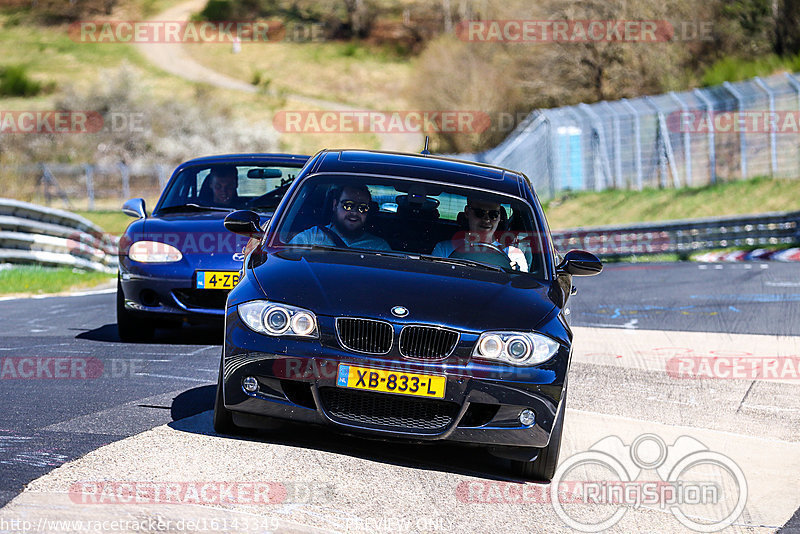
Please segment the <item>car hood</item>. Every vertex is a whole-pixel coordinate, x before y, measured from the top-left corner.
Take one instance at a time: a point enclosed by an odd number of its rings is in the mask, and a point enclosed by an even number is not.
[[[430,323],[446,325],[469,331],[481,331],[489,329],[534,329],[556,306],[547,297],[549,285],[530,276],[411,258],[344,251],[285,249],[265,256],[262,263],[255,268],[255,275],[267,299],[307,308],[320,315],[367,317],[407,323]],[[409,310],[408,316],[400,320],[390,312],[396,306],[403,306]]]
[[[125,236],[132,241],[150,240],[169,244],[179,249],[187,263],[194,268],[209,268],[231,270],[240,270],[243,257],[242,251],[249,238],[227,231],[224,227],[224,220],[228,212],[214,211],[207,212],[171,214],[144,219],[143,224]],[[262,219],[262,223],[270,218],[266,214]]]

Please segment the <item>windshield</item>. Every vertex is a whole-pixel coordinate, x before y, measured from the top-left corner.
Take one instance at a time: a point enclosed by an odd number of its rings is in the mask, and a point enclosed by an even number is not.
[[[333,176],[320,175],[306,179],[294,195],[272,235],[272,246],[316,247],[413,255],[419,259],[531,274],[546,279],[541,233],[530,206],[522,199],[481,190],[405,178]]]
[[[211,208],[232,210],[237,209],[273,210],[281,200],[289,186],[301,169],[302,163],[295,166],[270,166],[262,164],[256,164],[251,161],[243,163],[194,165],[186,168],[171,180],[158,211],[189,210],[199,210]]]

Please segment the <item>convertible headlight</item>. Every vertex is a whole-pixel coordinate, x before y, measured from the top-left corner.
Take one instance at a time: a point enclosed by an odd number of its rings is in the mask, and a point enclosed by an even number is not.
[[[541,334],[518,332],[501,332],[485,332],[481,335],[472,352],[472,357],[493,360],[520,366],[526,366],[539,364],[553,357],[559,348],[559,343]]]
[[[258,333],[275,336],[318,337],[318,329],[315,315],[307,310],[289,305],[260,300],[243,303],[238,306],[238,313],[243,322],[251,329]]]
[[[180,261],[182,258],[182,253],[175,247],[165,243],[153,241],[137,241],[131,245],[128,255],[134,261],[145,263],[168,263]]]

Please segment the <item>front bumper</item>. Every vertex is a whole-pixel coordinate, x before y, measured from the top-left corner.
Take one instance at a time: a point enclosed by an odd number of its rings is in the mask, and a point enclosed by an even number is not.
[[[505,365],[487,365],[454,356],[441,362],[418,362],[357,354],[334,347],[324,339],[325,323],[333,318],[318,317],[324,340],[303,340],[262,336],[243,326],[233,306],[228,312],[222,367],[224,406],[233,412],[234,422],[242,427],[258,427],[264,424],[263,416],[332,426],[344,431],[381,437],[423,441],[446,440],[502,447],[543,447],[548,444],[552,427],[562,396],[570,347],[563,346],[552,359],[536,368],[517,368]],[[336,386],[339,364],[442,376],[447,377],[444,398],[439,400],[387,393],[369,392]],[[478,336],[463,333],[457,352],[471,349]],[[520,424],[519,413],[526,408],[535,414],[535,422],[530,425]],[[242,384],[246,377],[255,377],[259,385],[255,392],[247,392]]]

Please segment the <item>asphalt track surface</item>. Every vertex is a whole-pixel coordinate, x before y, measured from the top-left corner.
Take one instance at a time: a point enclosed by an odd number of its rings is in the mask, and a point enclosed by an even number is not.
[[[116,336],[113,292],[93,295],[0,301],[0,391],[5,409],[0,424],[0,505],[0,532],[21,532],[12,519],[62,518],[179,517],[238,519],[251,527],[227,530],[334,531],[481,531],[487,528],[524,532],[565,530],[565,523],[535,493],[523,504],[507,499],[491,503],[485,488],[519,482],[504,462],[474,449],[446,444],[422,446],[379,442],[296,425],[236,438],[216,436],[209,425],[222,336],[211,328],[185,328],[177,332],[159,331],[152,343],[122,344]],[[666,359],[677,356],[737,355],[788,356],[800,354],[800,269],[788,263],[698,264],[610,264],[601,276],[574,280],[579,293],[571,303],[576,342],[562,460],[592,447],[601,437],[619,436],[626,445],[644,433],[655,433],[671,446],[680,435],[691,435],[710,449],[734,459],[748,477],[748,507],[730,531],[796,531],[800,493],[800,394],[796,380],[680,380],[664,372]],[[73,483],[86,480],[191,481],[268,480],[278,482],[286,493],[281,506],[246,503],[222,509],[218,506],[154,505],[87,507],[75,503],[66,496]],[[633,506],[615,528],[619,531],[685,531],[669,511]],[[583,515],[609,515],[589,507]],[[547,486],[528,483],[532,491],[545,491]],[[21,362],[33,357],[36,367]]]

